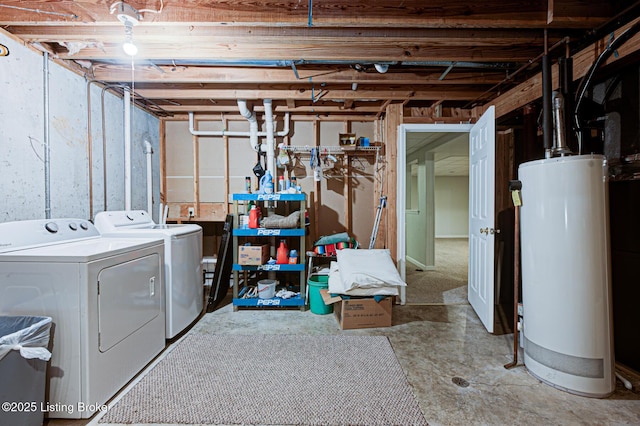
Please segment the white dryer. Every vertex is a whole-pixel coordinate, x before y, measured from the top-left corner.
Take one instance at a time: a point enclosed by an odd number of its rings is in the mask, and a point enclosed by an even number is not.
[[[132,210],[130,211],[113,211],[101,212],[96,215],[94,221],[96,227],[103,236],[119,236],[149,238],[163,238],[165,243],[165,283],[166,305],[166,338],[171,339],[184,330],[199,317],[203,309],[204,299],[203,295],[204,283],[202,271],[202,227],[196,224],[170,224],[160,225],[156,224],[148,213],[142,210]]]
[[[45,416],[52,418],[89,418],[165,348],[165,324],[163,279],[164,247],[162,238],[104,238],[90,222],[80,219],[47,219],[0,223],[0,315],[35,315],[52,317],[50,348],[52,355],[47,371],[47,398],[44,406]]]

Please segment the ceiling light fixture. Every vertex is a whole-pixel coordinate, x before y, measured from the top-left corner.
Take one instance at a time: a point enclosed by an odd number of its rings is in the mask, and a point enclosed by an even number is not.
[[[134,56],[137,54],[138,50],[137,46],[133,42],[133,27],[138,24],[141,19],[140,12],[130,5],[124,2],[117,2],[111,5],[110,10],[111,14],[116,13],[118,20],[122,22],[125,28],[125,41],[123,45],[123,50],[127,55]]]
[[[389,65],[387,64],[381,64],[375,63],[377,64],[374,64],[375,69],[380,73],[385,73],[388,71]]]

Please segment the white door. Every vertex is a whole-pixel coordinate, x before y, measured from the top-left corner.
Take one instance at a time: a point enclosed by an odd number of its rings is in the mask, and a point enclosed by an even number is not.
[[[494,225],[495,195],[494,191],[495,181],[495,110],[492,105],[472,128],[470,132],[469,211],[469,257],[468,280],[468,300],[484,325],[489,333],[493,333],[494,315],[494,248],[495,234]]]

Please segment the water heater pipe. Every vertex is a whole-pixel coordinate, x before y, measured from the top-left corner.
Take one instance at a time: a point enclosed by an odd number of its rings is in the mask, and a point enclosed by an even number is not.
[[[552,154],[555,156],[573,155],[566,142],[566,137],[564,117],[564,96],[559,92],[554,91],[552,97],[553,105],[553,109],[554,139]]]
[[[543,132],[543,138],[545,154],[546,159],[551,157],[551,153],[553,141],[553,131],[552,108],[552,98],[551,65],[551,61],[547,53],[542,58],[542,82],[543,118],[542,122]]]

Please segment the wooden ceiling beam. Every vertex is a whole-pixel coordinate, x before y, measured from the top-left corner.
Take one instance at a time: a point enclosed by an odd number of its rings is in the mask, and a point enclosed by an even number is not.
[[[506,70],[500,71],[487,70],[478,72],[458,71],[450,72],[445,79],[440,79],[443,71],[439,70],[434,72],[422,71],[412,71],[407,66],[407,71],[391,69],[387,73],[369,72],[359,72],[353,69],[316,70],[307,70],[297,67],[298,79],[290,68],[257,68],[239,67],[163,66],[148,66],[143,63],[136,64],[134,76],[136,83],[217,83],[232,84],[251,83],[258,84],[266,82],[273,84],[297,84],[304,82],[350,84],[355,82],[361,84],[424,85],[424,84],[443,85],[495,85],[504,79]],[[115,82],[130,81],[132,76],[130,66],[97,64],[92,67],[91,74],[94,79],[106,82]]]
[[[143,97],[149,99],[172,99],[176,100],[187,99],[218,99],[222,100],[237,99],[257,100],[263,99],[284,100],[282,99],[308,100],[312,101],[320,95],[320,90],[313,91],[309,90],[259,90],[191,89],[187,88],[169,89],[160,88],[156,89],[136,88],[136,92]],[[399,100],[403,101],[408,99],[417,100],[465,100],[482,95],[483,90],[386,90],[382,88],[378,90],[323,90],[326,94],[322,96],[322,100],[338,100],[342,101],[347,99],[360,100]]]
[[[178,43],[167,45],[158,44],[151,45],[135,42],[139,50],[137,58],[151,60],[182,60],[186,61],[202,58],[245,60],[340,61],[358,62],[360,61],[377,62],[467,61],[472,62],[525,62],[541,53],[539,46],[520,46],[516,45],[506,46],[480,47],[473,44],[473,39],[468,46],[451,46],[444,43],[439,46],[427,43],[423,44],[416,42],[401,45],[364,43],[357,40],[344,40],[331,43],[316,44],[303,40],[297,40],[297,44],[284,46],[278,43],[258,46],[254,43],[225,45],[214,42],[202,45],[195,45]],[[93,45],[82,48],[78,53],[71,54],[65,50],[59,49],[56,54],[60,59],[73,60],[87,60],[98,61],[108,59],[120,60],[124,64],[130,61],[118,43],[111,45]]]
[[[409,28],[334,28],[300,27],[293,28],[248,26],[244,27],[228,27],[212,26],[202,23],[147,24],[143,22],[134,28],[133,33],[136,40],[161,44],[172,44],[177,38],[188,40],[191,44],[210,43],[240,43],[271,44],[276,43],[289,44],[298,42],[302,38],[308,42],[319,43],[332,40],[336,42],[354,39],[366,42],[383,42],[391,44],[411,42],[459,45],[468,45],[471,38],[479,45],[538,44],[543,41],[543,32],[538,29],[506,29],[484,28],[473,29]],[[19,35],[23,40],[36,42],[79,41],[90,40],[113,43],[121,41],[124,31],[121,23],[116,20],[108,23],[80,24],[53,23],[46,25],[6,25],[5,29],[13,34]],[[551,29],[549,33],[550,40],[559,39],[567,34]]]
[[[397,0],[353,0],[341,2],[334,0],[314,0],[311,21],[308,7],[310,3],[297,0],[271,1],[202,0],[185,2],[181,0],[164,0],[162,13],[143,12],[143,22],[211,22],[220,25],[293,26],[342,27],[356,26],[365,27],[377,27],[410,26],[428,28],[520,27],[527,28],[545,26],[547,22],[547,0],[537,0],[526,2],[519,0],[480,0],[473,2],[453,2],[449,0],[407,0],[398,5]],[[19,9],[3,8],[1,22],[26,22],[30,21],[51,22],[109,22],[115,19],[109,12],[109,3],[102,0],[84,0],[80,2],[41,0],[3,0],[3,5],[15,7]],[[554,26],[593,28],[612,15],[613,2],[566,0],[555,0]],[[127,3],[140,10],[159,7],[158,2],[132,0]]]
[[[343,105],[329,106],[322,106],[310,105],[308,106],[297,106],[292,108],[284,106],[277,106],[273,108],[275,113],[339,113],[366,114],[377,113],[381,107],[377,106],[354,106],[346,110]],[[176,105],[159,103],[159,107],[168,112],[177,113],[184,113],[196,111],[208,113],[230,113],[237,112],[237,106],[227,105]],[[262,112],[263,108],[256,106],[252,109],[256,112]]]

